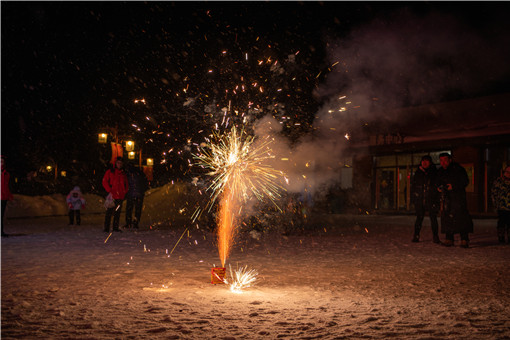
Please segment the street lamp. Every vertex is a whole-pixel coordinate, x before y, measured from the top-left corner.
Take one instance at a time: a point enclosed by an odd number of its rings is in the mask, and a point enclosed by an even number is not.
[[[126,151],[130,152],[134,151],[135,142],[130,140],[128,140],[125,145]]]
[[[107,136],[109,136],[105,133],[99,133],[98,136],[98,142],[102,144],[106,144],[107,142]]]
[[[147,166],[152,167],[154,163],[154,160],[151,158],[147,158],[146,162]]]
[[[136,158],[135,157],[136,153],[133,151],[129,151],[128,154],[128,159],[132,160]]]

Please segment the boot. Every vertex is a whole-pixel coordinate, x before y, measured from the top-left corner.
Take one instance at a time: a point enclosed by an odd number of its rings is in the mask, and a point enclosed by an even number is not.
[[[433,243],[439,244],[440,242],[439,236],[436,234],[437,235],[433,235]]]
[[[448,239],[447,238],[443,244],[444,246],[449,247],[453,246],[454,244],[453,240]]]
[[[412,242],[419,242],[421,227],[421,225],[419,225],[415,224],[414,232],[414,236],[413,237]]]

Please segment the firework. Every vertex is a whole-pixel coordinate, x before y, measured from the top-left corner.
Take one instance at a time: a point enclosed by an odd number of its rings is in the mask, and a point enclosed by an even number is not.
[[[260,199],[267,196],[273,203],[280,196],[279,191],[283,188],[278,184],[278,180],[283,174],[264,163],[269,159],[274,158],[269,147],[270,141],[262,142],[259,146],[254,146],[254,138],[245,134],[244,129],[239,133],[234,125],[228,134],[220,137],[216,132],[213,136],[215,141],[207,143],[200,148],[201,154],[193,156],[198,160],[198,165],[210,170],[207,174],[212,177],[212,182],[207,190],[212,192],[211,197],[211,206],[221,194],[227,192],[233,200],[241,202],[246,201],[253,195]]]
[[[251,287],[257,279],[258,273],[256,270],[252,269],[248,270],[248,266],[245,266],[233,271],[231,266],[229,265],[230,278],[228,279],[224,278],[224,268],[213,268],[212,273],[212,283],[222,283],[230,285],[230,291],[237,293],[241,293],[243,289]]]
[[[241,209],[241,204],[254,196],[261,200],[266,196],[276,205],[275,199],[280,197],[279,190],[283,188],[277,182],[282,173],[265,164],[267,160],[273,158],[269,145],[270,141],[262,142],[256,147],[254,137],[246,136],[243,129],[239,134],[234,125],[230,132],[223,136],[213,134],[214,140],[200,147],[201,154],[193,156],[198,160],[199,165],[209,170],[208,174],[212,177],[211,185],[206,189],[212,193],[209,204],[209,210],[221,195],[218,223],[218,249],[223,268],[231,248],[235,234],[235,223],[236,213]]]
[[[243,289],[251,287],[251,286],[256,280],[258,273],[253,269],[248,270],[246,266],[239,268],[233,272],[231,267],[229,264],[230,276],[231,277],[230,290],[233,292],[240,293]]]

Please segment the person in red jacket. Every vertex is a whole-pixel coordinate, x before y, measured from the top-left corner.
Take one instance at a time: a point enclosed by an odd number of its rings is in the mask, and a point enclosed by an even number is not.
[[[9,235],[4,232],[4,219],[6,207],[9,200],[13,200],[13,196],[9,188],[10,174],[6,171],[5,166],[5,161],[4,156],[1,156],[1,236],[6,237]]]
[[[106,210],[104,229],[105,232],[109,232],[112,214],[114,216],[113,221],[113,232],[120,232],[119,225],[122,204],[128,190],[128,183],[127,176],[123,169],[123,161],[122,157],[117,157],[114,168],[107,170],[102,180],[102,184],[105,189],[112,197],[115,203],[115,206]]]

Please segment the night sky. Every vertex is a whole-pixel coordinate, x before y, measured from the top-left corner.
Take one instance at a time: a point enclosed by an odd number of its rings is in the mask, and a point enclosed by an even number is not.
[[[7,156],[10,170],[19,176],[52,160],[62,165],[96,163],[103,167],[107,159],[96,140],[102,127],[118,125],[120,133],[133,138],[164,171],[184,172],[192,148],[225,119],[222,109],[230,105],[232,121],[251,123],[269,114],[283,123],[282,133],[291,143],[314,131],[321,110],[334,103],[330,100],[343,92],[353,98],[361,109],[355,119],[348,118],[350,126],[370,121],[370,112],[380,108],[418,105],[434,102],[505,92],[510,89],[509,12],[504,2],[277,2],[1,2],[2,28],[2,154]],[[141,98],[147,100],[145,105],[133,101]]]

